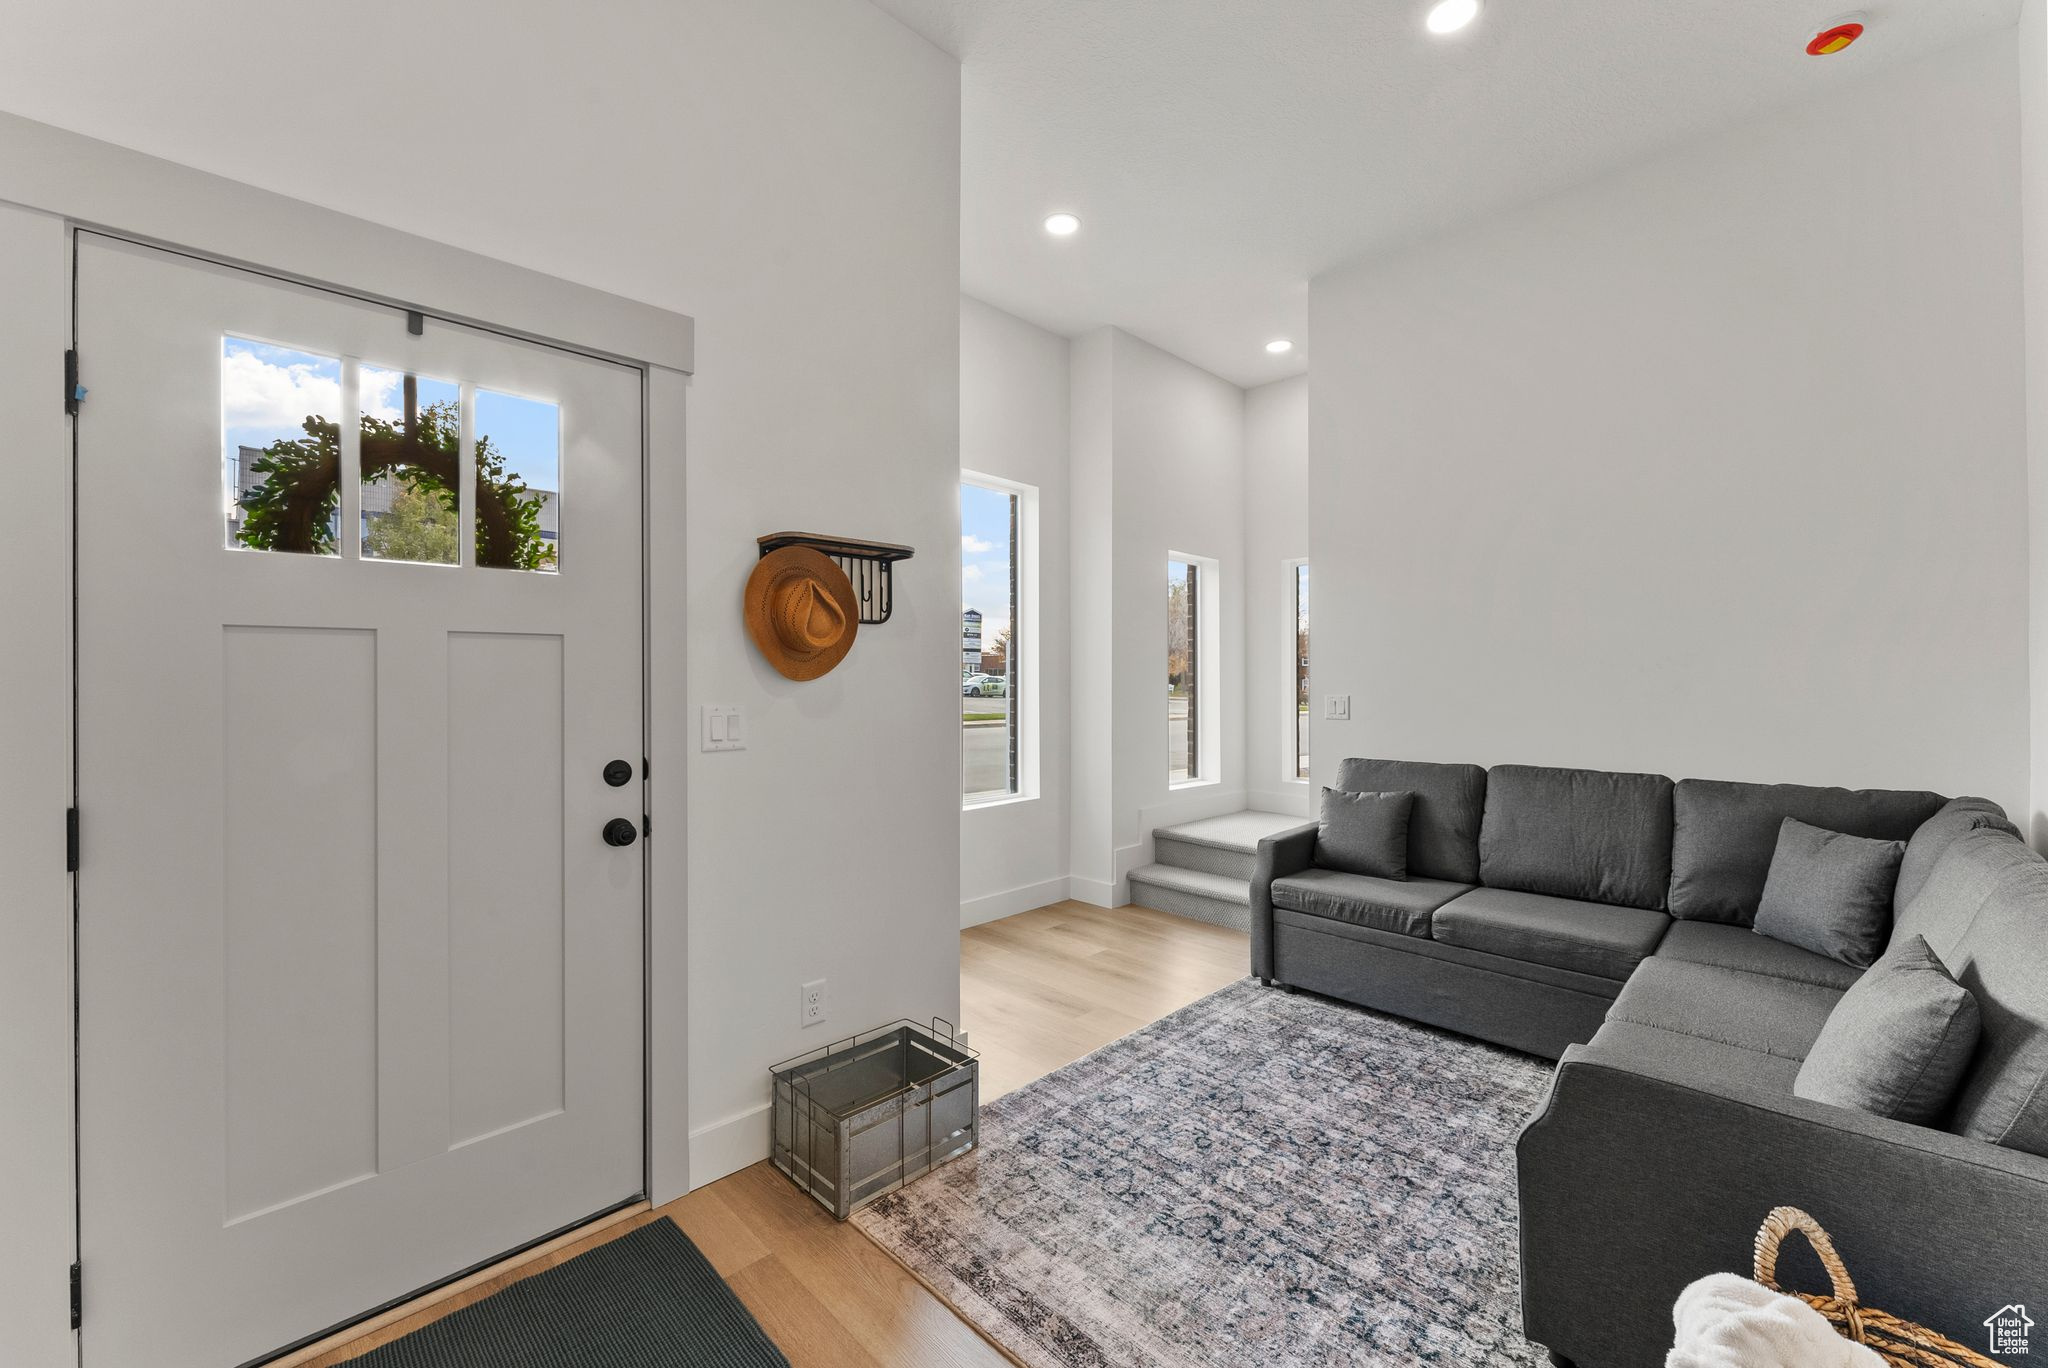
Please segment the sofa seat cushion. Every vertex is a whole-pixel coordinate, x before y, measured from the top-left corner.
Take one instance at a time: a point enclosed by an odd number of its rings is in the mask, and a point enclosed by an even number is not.
[[[1708,1091],[1747,1088],[1788,1095],[1794,1087],[1801,1063],[1779,1056],[1648,1025],[1609,1018],[1588,1043],[1604,1063],[1623,1068],[1656,1070],[1673,1068]]]
[[[1432,918],[1432,935],[1443,943],[1614,980],[1625,980],[1654,950],[1671,920],[1660,912],[1496,888],[1477,888],[1436,908]]]
[[[1471,885],[1419,878],[1399,881],[1318,868],[1274,879],[1271,894],[1273,906],[1398,934],[1423,938],[1431,936],[1431,915],[1438,907],[1466,891]]]
[[[1479,843],[1481,882],[1489,887],[1661,911],[1669,886],[1672,828],[1672,782],[1660,775],[1503,765],[1488,772],[1485,812]]]
[[[1487,770],[1475,765],[1347,757],[1339,767],[1336,787],[1351,792],[1414,793],[1408,829],[1407,875],[1411,878],[1447,880],[1471,884],[1479,882],[1478,846],[1487,784]]]
[[[1668,908],[1675,918],[1749,925],[1754,919],[1785,817],[1833,831],[1880,840],[1906,840],[1945,803],[1941,795],[1919,791],[1865,790],[1685,779],[1673,789],[1673,837]]]
[[[1659,956],[1646,961],[1631,977],[1608,1014],[1608,1020],[1648,1026],[1799,1062],[1808,1054],[1842,993],[1830,988],[1715,966],[1688,963]]]
[[[1675,920],[1657,949],[1656,958],[1716,966],[1844,991],[1858,980],[1863,971],[1829,958],[1771,938],[1743,926],[1712,922]]]

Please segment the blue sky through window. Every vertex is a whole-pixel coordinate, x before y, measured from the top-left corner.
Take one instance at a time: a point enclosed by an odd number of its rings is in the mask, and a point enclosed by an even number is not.
[[[507,472],[522,477],[531,490],[560,492],[560,460],[559,407],[553,403],[478,389],[475,394],[477,434],[490,437],[493,447],[505,455]]]
[[[309,414],[339,422],[341,366],[339,359],[228,336],[222,345],[223,454],[231,466],[239,446],[264,447],[277,439],[303,437],[303,422]],[[493,438],[493,445],[506,455],[506,466],[536,491],[560,491],[560,412],[555,403],[477,389],[475,431]],[[363,411],[394,421],[402,414],[402,371],[365,363],[360,369]],[[422,377],[418,388],[421,404],[455,400],[458,390],[453,382]]]
[[[229,337],[222,339],[222,389],[224,454],[231,462],[239,446],[263,447],[280,438],[304,437],[303,422],[309,414],[339,420],[341,361],[286,348]]]
[[[983,640],[985,648],[992,647],[1009,623],[1011,582],[1010,549],[1012,494],[965,483],[961,485],[963,607],[980,611],[983,616]]]

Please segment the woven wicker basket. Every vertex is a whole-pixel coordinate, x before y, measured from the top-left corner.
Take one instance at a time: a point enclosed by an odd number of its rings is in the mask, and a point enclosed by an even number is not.
[[[1832,1284],[1832,1296],[1790,1292],[1821,1312],[1842,1336],[1870,1348],[1897,1368],[2002,1368],[1997,1362],[1952,1341],[1934,1331],[1858,1303],[1856,1288],[1824,1228],[1804,1211],[1786,1205],[1770,1212],[1756,1237],[1753,1280],[1774,1291],[1784,1291],[1775,1280],[1778,1253],[1785,1236],[1795,1230],[1805,1235],[1819,1258]]]

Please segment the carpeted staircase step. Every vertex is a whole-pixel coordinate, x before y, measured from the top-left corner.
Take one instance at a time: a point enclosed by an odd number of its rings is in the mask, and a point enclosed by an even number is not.
[[[1159,864],[1223,875],[1249,883],[1252,875],[1260,839],[1302,824],[1305,818],[1250,810],[1154,830],[1155,858]]]
[[[1241,849],[1218,843],[1185,838],[1177,835],[1170,829],[1160,829],[1154,833],[1155,858],[1160,865],[1209,873],[1248,882],[1252,875],[1256,857],[1256,847]]]
[[[1242,930],[1249,929],[1249,879],[1156,863],[1130,873],[1131,901],[1140,906]]]

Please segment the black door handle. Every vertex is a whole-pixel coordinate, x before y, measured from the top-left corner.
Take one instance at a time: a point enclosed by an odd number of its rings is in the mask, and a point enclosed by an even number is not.
[[[603,837],[607,844],[616,847],[630,847],[638,837],[638,829],[635,823],[625,818],[614,818],[607,822],[603,830]]]
[[[630,782],[634,772],[631,763],[623,759],[614,759],[605,765],[602,772],[603,779],[609,786],[620,787]]]

